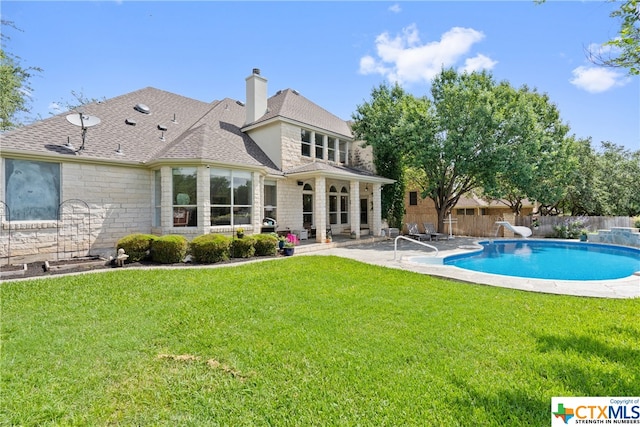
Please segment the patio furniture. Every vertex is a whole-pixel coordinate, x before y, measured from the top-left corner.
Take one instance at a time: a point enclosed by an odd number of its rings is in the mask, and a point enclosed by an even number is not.
[[[433,239],[437,240],[444,239],[444,240],[448,239],[447,235],[446,234],[437,232],[435,228],[435,225],[431,223],[423,223],[424,228],[426,233],[430,235],[430,240],[434,240]]]
[[[420,233],[418,227],[417,223],[409,223],[407,224],[408,232],[408,236],[419,241],[426,240],[431,240],[431,236],[427,234],[423,233]]]

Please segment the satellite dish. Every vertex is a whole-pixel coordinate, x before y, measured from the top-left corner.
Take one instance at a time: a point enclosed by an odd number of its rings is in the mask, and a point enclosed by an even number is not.
[[[95,126],[101,123],[101,120],[97,117],[79,113],[77,114],[70,114],[66,116],[67,121],[76,126],[84,128]]]
[[[83,114],[82,112],[77,114],[70,114],[66,116],[67,121],[76,126],[81,127],[82,131],[81,135],[82,139],[82,145],[76,150],[76,154],[77,153],[85,148],[86,137],[86,133],[88,128],[100,124],[101,120],[97,117]]]

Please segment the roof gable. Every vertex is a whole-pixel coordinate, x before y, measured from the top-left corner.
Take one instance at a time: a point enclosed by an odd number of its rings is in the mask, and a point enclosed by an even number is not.
[[[170,160],[190,158],[197,158],[207,162],[243,165],[254,167],[266,167],[271,173],[278,172],[277,167],[249,136],[245,134],[240,130],[245,118],[245,107],[238,104],[234,100],[227,98],[218,102],[202,117],[185,132],[155,155],[154,160]]]
[[[267,101],[268,112],[263,116],[247,126],[254,126],[271,120],[278,117],[298,122],[303,125],[306,125],[321,129],[348,138],[352,138],[352,133],[348,123],[312,102],[294,90],[288,89],[278,92]]]

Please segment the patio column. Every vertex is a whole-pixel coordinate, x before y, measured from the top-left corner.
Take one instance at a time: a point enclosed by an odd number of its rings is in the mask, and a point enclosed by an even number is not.
[[[259,234],[261,230],[263,215],[263,199],[264,177],[258,172],[252,172],[252,179],[253,185],[252,220],[253,234]]]
[[[381,216],[382,216],[381,207],[381,191],[382,187],[381,184],[375,183],[377,184],[373,184],[372,191],[373,203],[372,224],[371,224],[373,236],[380,236],[382,231]]]
[[[360,182],[358,181],[350,181],[350,208],[349,217],[350,215],[351,232],[356,232],[356,238],[360,238],[360,190],[359,192]]]
[[[316,242],[324,242],[326,238],[326,229],[328,224],[327,215],[327,207],[326,181],[325,177],[315,177],[314,200],[314,210],[316,233]]]
[[[328,160],[328,135],[323,135],[323,158],[325,161]]]
[[[169,234],[173,226],[173,213],[172,190],[172,168],[169,166],[164,166],[160,168],[161,178],[161,227],[163,231],[163,234]]]
[[[210,169],[206,167],[202,166],[197,169],[197,187],[198,225],[197,229],[199,234],[206,234],[210,231],[211,223],[211,219],[210,215],[211,211],[210,206]]]

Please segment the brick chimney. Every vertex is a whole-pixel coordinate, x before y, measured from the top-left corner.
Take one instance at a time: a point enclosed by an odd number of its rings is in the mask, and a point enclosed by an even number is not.
[[[254,68],[251,75],[245,79],[246,81],[246,124],[252,123],[264,115],[267,111],[267,79],[266,79],[260,75],[260,69]]]

